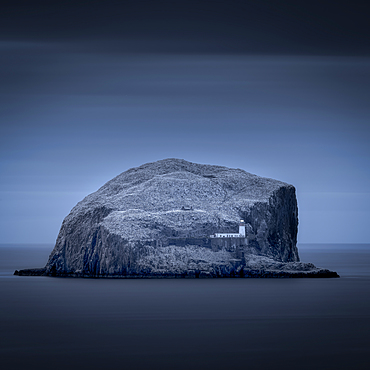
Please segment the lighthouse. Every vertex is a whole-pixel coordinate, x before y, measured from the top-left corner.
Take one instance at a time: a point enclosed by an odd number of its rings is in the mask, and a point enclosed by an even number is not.
[[[246,236],[245,224],[244,220],[240,220],[239,228],[239,232],[240,236],[245,238]]]
[[[239,233],[216,233],[212,235],[210,235],[210,238],[246,238],[246,235],[245,224],[244,220],[240,220],[239,227]]]

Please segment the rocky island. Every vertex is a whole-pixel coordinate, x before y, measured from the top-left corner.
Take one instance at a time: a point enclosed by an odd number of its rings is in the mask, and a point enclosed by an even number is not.
[[[36,275],[70,277],[108,277],[112,278],[173,277],[338,277],[337,273],[317,267],[310,263],[300,263],[297,246],[298,210],[294,186],[279,181],[250,174],[243,170],[188,162],[180,159],[165,159],[127,170],[111,180],[77,204],[63,222],[54,248],[45,267],[41,268],[16,271],[15,275]]]

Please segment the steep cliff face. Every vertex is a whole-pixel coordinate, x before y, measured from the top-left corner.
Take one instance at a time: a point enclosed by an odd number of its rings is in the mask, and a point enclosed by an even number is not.
[[[209,266],[200,271],[218,271],[221,275],[233,266],[235,255],[232,251],[222,250],[217,251],[205,248],[197,242],[183,247],[171,246],[169,241],[178,238],[185,238],[189,241],[207,237],[216,232],[238,232],[239,219],[245,219],[247,235],[243,253],[264,256],[280,262],[299,262],[296,245],[298,221],[298,211],[294,186],[276,180],[259,177],[238,169],[192,163],[177,159],[166,159],[131,169],[119,175],[77,204],[63,222],[55,247],[46,266],[46,273],[52,275],[98,276],[148,274],[152,271],[161,271],[159,260],[172,261],[178,272],[191,270],[199,271],[199,259]],[[164,272],[170,268],[162,263]],[[193,262],[194,268],[189,267]]]

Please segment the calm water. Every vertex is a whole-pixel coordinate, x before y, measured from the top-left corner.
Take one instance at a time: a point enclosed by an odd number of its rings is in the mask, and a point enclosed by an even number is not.
[[[38,369],[46,367],[56,369],[104,369],[109,368],[130,369],[225,369],[232,368],[267,369],[370,369],[370,245],[300,245],[301,260],[334,270],[341,275],[341,279],[245,279],[137,280],[68,279],[39,277],[20,277],[11,275],[15,269],[44,266],[53,246],[22,245],[1,245],[0,250],[0,278],[1,308],[0,331],[1,335],[0,358],[1,369]]]

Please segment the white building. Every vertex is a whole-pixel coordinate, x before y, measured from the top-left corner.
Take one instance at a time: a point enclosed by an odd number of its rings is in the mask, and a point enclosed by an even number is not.
[[[240,220],[239,229],[239,233],[214,233],[216,234],[209,236],[212,238],[244,238],[246,237],[245,224],[244,220]]]

